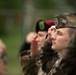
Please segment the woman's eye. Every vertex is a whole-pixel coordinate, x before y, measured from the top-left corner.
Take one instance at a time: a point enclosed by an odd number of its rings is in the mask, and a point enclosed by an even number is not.
[[[61,35],[63,34],[59,31],[57,31],[58,36],[59,35]]]

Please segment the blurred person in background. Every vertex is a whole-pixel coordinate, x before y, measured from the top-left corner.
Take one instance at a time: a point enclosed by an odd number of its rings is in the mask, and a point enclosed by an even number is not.
[[[7,56],[6,51],[6,47],[2,40],[0,38],[0,75],[7,75]]]
[[[41,48],[43,45],[46,39],[48,28],[49,28],[54,25],[54,21],[52,20],[39,20],[36,24],[36,31],[37,35],[34,36],[31,42],[31,47],[30,52],[24,52],[20,54],[20,61],[22,68],[23,74],[26,75],[38,75],[39,72],[41,72],[40,66],[41,68],[41,63],[39,59],[39,55],[41,52]],[[40,73],[40,75],[43,73],[44,72]]]

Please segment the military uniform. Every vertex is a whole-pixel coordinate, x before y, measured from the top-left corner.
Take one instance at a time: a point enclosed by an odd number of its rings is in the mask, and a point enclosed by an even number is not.
[[[30,52],[31,51],[25,52],[24,51],[22,55],[21,53],[21,56],[23,55],[25,56],[21,57],[21,66],[22,64],[23,75],[46,75],[46,73],[48,73],[52,67],[52,66],[58,58],[57,52],[56,54],[51,48],[51,45],[47,40],[42,48],[41,52],[39,57],[41,62],[38,61],[38,57],[34,58],[32,58],[29,56]],[[48,57],[49,57],[49,58],[48,59]]]
[[[55,18],[55,22],[56,28],[71,28],[75,29],[75,31],[68,43],[65,48],[66,50],[65,57],[62,58],[64,59],[60,59],[59,57],[59,59],[55,61],[54,65],[51,67],[49,71],[46,75],[76,75],[76,13],[61,13],[63,14],[56,15]],[[50,60],[49,60],[45,63],[47,64]],[[49,68],[47,66],[44,67]],[[50,63],[49,66],[51,66]]]
[[[41,51],[42,51],[40,55],[40,57],[42,64],[42,70],[47,73],[48,73],[54,64],[57,59],[58,59],[58,55],[55,51],[51,49],[51,45],[52,45],[49,41],[48,39],[47,39],[44,44],[44,46],[43,46]]]
[[[68,51],[66,54],[65,58],[61,59],[63,60],[58,59],[55,64],[54,64],[52,68],[47,75],[76,75],[76,34],[74,34],[67,45],[65,49]]]
[[[42,57],[43,53],[42,51],[40,56],[40,54],[36,57],[34,57],[34,58],[30,56],[30,51],[32,50],[28,50],[26,51],[25,51],[21,53],[19,59],[20,57],[20,61],[22,68],[23,75],[43,75],[47,74],[43,71],[41,67],[43,66],[40,59],[44,59]],[[47,33],[48,29],[49,28],[53,25],[54,25],[54,20],[39,20],[36,24],[36,33],[38,33],[38,31],[46,31]],[[46,48],[47,49],[45,46],[44,50]],[[47,58],[45,57],[44,57],[45,59]],[[49,62],[49,64],[50,64],[50,63]]]
[[[76,35],[74,36],[73,36],[66,47],[67,51],[69,49],[70,50],[68,54],[65,54],[69,56],[65,56],[67,57],[61,60],[59,59],[57,53],[56,53],[50,49],[51,46],[49,42],[47,40],[45,43],[43,49],[42,47],[42,51],[40,57],[41,60],[43,65],[42,66],[42,70],[41,71],[37,70],[37,67],[33,65],[32,64],[35,64],[36,60],[35,62],[36,58],[35,58],[33,63],[31,64],[32,61],[34,60],[31,61],[30,59],[31,62],[29,62],[29,60],[27,66],[24,71],[25,74],[23,75],[37,75],[36,73],[38,73],[38,75],[71,75],[76,75],[76,70],[75,72],[76,68],[76,56],[75,58],[76,54],[76,45],[75,47],[76,43]],[[25,61],[24,65],[26,63]],[[71,47],[73,48],[70,48]],[[28,66],[29,65],[31,66]]]
[[[53,52],[50,47],[51,46],[47,44],[50,43],[46,41],[46,43],[45,43],[43,48],[42,49],[42,53],[41,51],[40,57],[42,64],[42,70],[46,73],[43,75],[76,75],[76,70],[75,72],[76,68],[76,32],[75,30],[75,34],[73,34],[65,49],[67,50],[66,56],[62,59],[59,58],[57,54],[58,53]],[[56,28],[72,28],[76,29],[76,13],[62,13],[64,14],[60,14],[55,16],[55,20]],[[31,75],[33,75],[32,73]]]

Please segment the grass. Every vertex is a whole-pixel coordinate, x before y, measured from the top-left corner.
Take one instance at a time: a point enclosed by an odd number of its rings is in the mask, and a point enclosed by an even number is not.
[[[21,36],[21,29],[22,28],[19,27],[15,28],[9,32],[9,34],[5,36],[1,36],[1,38],[6,45],[7,49],[6,48],[8,57],[7,67],[8,71],[8,75],[21,75],[21,67],[18,59],[18,55],[19,49],[21,45],[22,41]]]

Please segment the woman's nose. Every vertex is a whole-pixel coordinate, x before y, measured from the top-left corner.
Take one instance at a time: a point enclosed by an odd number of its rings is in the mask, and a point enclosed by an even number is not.
[[[55,37],[55,33],[56,32],[52,33],[51,38],[53,40],[55,40],[56,36]]]

